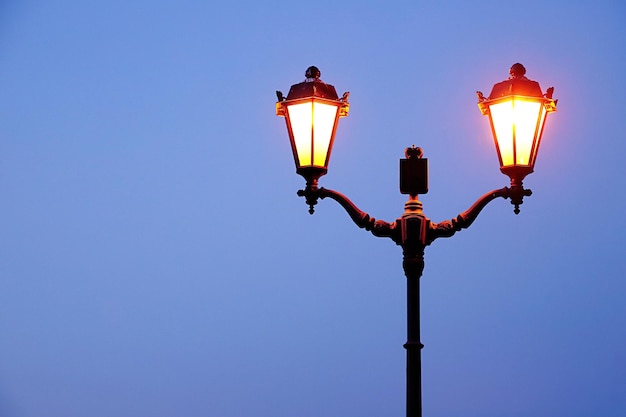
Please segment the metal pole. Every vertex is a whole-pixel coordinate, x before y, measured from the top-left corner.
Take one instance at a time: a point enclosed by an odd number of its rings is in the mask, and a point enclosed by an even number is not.
[[[407,280],[407,341],[404,346],[407,351],[406,384],[406,417],[422,417],[421,361],[421,350],[423,346],[420,340],[420,278],[424,267],[423,254],[423,249],[416,251],[409,251],[405,248],[404,255],[403,266]]]

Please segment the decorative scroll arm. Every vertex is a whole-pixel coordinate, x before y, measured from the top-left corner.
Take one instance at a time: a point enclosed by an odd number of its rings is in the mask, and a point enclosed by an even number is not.
[[[501,197],[506,199],[511,198],[513,202],[518,199],[521,203],[521,196],[528,196],[532,194],[532,191],[528,189],[518,189],[506,187],[499,189],[490,191],[482,196],[468,209],[460,214],[455,218],[438,223],[431,222],[427,234],[427,245],[436,239],[442,237],[451,237],[458,231],[468,228],[474,221],[485,206],[494,199]]]
[[[298,196],[306,197],[308,204],[312,207],[311,203],[316,204],[318,198],[324,199],[328,197],[336,201],[343,207],[355,224],[359,227],[371,232],[374,236],[381,237],[387,237],[394,238],[396,234],[396,222],[391,223],[381,220],[377,220],[361,210],[348,198],[344,195],[336,191],[324,188],[325,187],[315,188],[307,187],[307,189],[298,191]]]
[[[374,236],[381,237],[393,237],[395,234],[396,226],[395,222],[391,223],[381,220],[377,220],[361,210],[349,199],[344,195],[336,191],[322,187],[319,191],[322,199],[327,197],[332,199],[339,203],[344,208],[355,224],[359,227],[371,232]]]

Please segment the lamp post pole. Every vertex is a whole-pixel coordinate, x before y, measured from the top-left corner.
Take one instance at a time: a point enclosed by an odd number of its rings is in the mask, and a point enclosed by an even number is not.
[[[404,346],[406,350],[406,413],[407,417],[422,417],[422,412],[421,361],[421,350],[423,347],[420,336],[420,280],[424,266],[424,248],[419,245],[405,245],[403,248],[403,267],[407,281],[407,341]]]
[[[311,215],[319,199],[331,198],[342,206],[357,226],[370,232],[375,236],[389,238],[403,249],[403,268],[407,281],[407,340],[404,346],[406,350],[406,417],[422,417],[421,356],[422,344],[420,338],[420,281],[424,267],[424,252],[426,247],[439,238],[451,237],[458,231],[469,227],[488,203],[497,198],[511,199],[516,215],[524,197],[532,194],[531,190],[523,188],[522,181],[525,176],[532,173],[547,113],[556,110],[556,100],[552,99],[553,87],[543,96],[538,84],[525,78],[525,68],[519,63],[511,68],[509,80],[496,84],[488,98],[478,91],[480,111],[489,117],[502,172],[510,177],[511,186],[491,191],[483,195],[469,208],[454,218],[436,223],[425,216],[418,195],[428,193],[428,162],[421,149],[413,146],[405,150],[405,159],[400,159],[400,192],[409,195],[401,217],[392,222],[377,220],[361,210],[349,199],[339,192],[318,186],[318,179],[327,172],[329,158],[339,118],[347,116],[349,111],[348,92],[339,98],[334,87],[321,81],[319,68],[313,67],[307,69],[305,82],[293,85],[287,97],[277,90],[276,114],[285,117],[296,165],[296,172],[306,179],[306,188],[298,191],[298,196],[305,197]]]

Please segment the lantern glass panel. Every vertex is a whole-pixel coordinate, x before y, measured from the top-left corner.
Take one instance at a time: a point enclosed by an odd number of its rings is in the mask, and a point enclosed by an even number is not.
[[[541,105],[541,112],[539,116],[539,124],[537,130],[537,138],[534,144],[533,151],[531,155],[531,164],[534,166],[537,154],[543,131],[544,122],[546,121],[547,111],[545,105]]]
[[[334,129],[336,122],[338,110],[338,106],[312,101],[289,105],[287,108],[293,134],[293,138],[298,157],[298,162],[300,167],[309,166],[316,166],[325,167]]]
[[[535,139],[540,131],[545,113],[542,103],[517,97],[499,103],[495,103],[490,106],[491,117],[494,131],[502,159],[502,166],[519,165],[527,166],[532,164],[531,160],[535,152]]]
[[[513,131],[512,127],[513,123],[512,100],[494,104],[489,107],[490,117],[492,124],[496,141],[501,159],[501,166],[514,165],[513,138]]]

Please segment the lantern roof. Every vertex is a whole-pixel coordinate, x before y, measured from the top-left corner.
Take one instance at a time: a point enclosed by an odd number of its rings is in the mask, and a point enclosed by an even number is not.
[[[317,67],[312,66],[307,69],[305,74],[306,78],[304,82],[292,85],[286,99],[291,100],[314,97],[332,100],[338,100],[339,98],[334,86],[324,83],[320,78],[321,73]]]
[[[538,82],[530,80],[525,76],[526,70],[522,64],[516,63],[511,67],[509,79],[495,84],[489,96],[489,100],[493,100],[499,98],[513,95],[542,98],[543,94]]]

